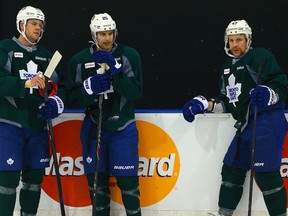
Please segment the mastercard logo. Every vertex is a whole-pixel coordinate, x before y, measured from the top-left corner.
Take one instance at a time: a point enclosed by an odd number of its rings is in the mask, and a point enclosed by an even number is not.
[[[175,186],[180,172],[180,158],[175,144],[169,135],[162,129],[156,125],[146,121],[138,120],[136,122],[139,133],[139,170],[138,170],[141,207],[149,206],[157,203],[166,197],[171,191],[175,190]],[[83,207],[91,205],[89,194],[89,190],[86,178],[84,174],[83,160],[81,152],[81,148],[80,133],[82,120],[69,120],[53,126],[57,152],[57,159],[59,166],[59,170],[61,177],[62,190],[64,199],[64,204],[68,206],[79,207]],[[42,184],[42,188],[49,197],[58,202],[59,202],[58,191],[54,167],[51,159],[50,167],[46,168],[45,176]],[[117,186],[115,177],[111,177],[109,185],[111,192],[111,199],[117,203],[122,204],[120,189]]]

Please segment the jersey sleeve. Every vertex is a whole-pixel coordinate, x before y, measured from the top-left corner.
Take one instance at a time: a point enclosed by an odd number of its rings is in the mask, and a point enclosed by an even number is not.
[[[278,95],[280,100],[285,100],[288,94],[288,81],[286,75],[280,67],[275,58],[273,54],[267,50],[263,49],[261,49],[258,51],[264,53],[261,55],[259,55],[263,57],[258,62],[260,70],[259,73],[260,81],[259,79],[259,84],[268,86],[269,87],[273,89]]]
[[[114,78],[113,83],[113,87],[116,92],[123,97],[132,100],[138,99],[142,94],[142,66],[141,59],[139,54],[136,50],[132,48],[128,48],[128,50],[122,54],[124,55],[122,57],[121,55],[121,60],[123,69],[123,73],[120,74]]]
[[[68,107],[66,108],[81,109],[82,109],[89,106],[97,101],[97,97],[93,95],[89,96],[85,95],[83,89],[82,91],[83,80],[84,82],[82,75],[82,65],[81,61],[77,61],[79,57],[73,56],[69,62],[67,68],[67,70],[65,76],[65,86],[67,98],[66,99]]]
[[[10,51],[4,43],[6,42],[7,45],[7,41],[2,41],[0,45],[0,96],[22,97],[24,97],[25,93],[25,81],[27,80],[21,80],[19,77],[13,76],[11,69],[12,68],[13,58],[14,52],[12,51],[8,52]]]

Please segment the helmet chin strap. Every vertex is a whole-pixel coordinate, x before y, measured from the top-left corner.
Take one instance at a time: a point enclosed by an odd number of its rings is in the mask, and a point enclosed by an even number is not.
[[[95,46],[99,49],[101,49],[98,44],[97,38],[96,34],[98,33],[95,33],[91,32],[91,34],[93,41],[90,41],[88,42],[94,45],[97,45]]]
[[[103,49],[99,47],[97,40],[92,39],[94,40],[92,41],[87,42],[93,44],[91,46],[95,45],[97,48],[97,49],[101,49],[101,50]]]

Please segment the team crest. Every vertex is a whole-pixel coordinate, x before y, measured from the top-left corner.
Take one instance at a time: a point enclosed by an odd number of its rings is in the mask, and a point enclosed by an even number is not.
[[[36,64],[31,60],[26,64],[27,66],[27,72],[25,69],[19,70],[20,78],[23,80],[30,80],[35,76],[37,75],[37,71],[38,65]],[[38,85],[35,86],[30,88],[30,94],[33,94],[33,89],[38,89]]]
[[[23,69],[19,71],[20,75],[20,78],[24,80],[29,80],[33,78],[37,73],[37,68],[38,68],[37,64],[36,64],[31,60],[26,64],[27,66],[27,71],[24,69]]]
[[[241,93],[241,85],[243,84],[237,83],[236,85],[235,81],[235,77],[233,74],[229,76],[228,81],[228,86],[226,86],[226,89],[227,95],[229,99],[229,103],[233,103],[233,104],[236,108],[236,104],[235,103],[239,101],[238,98]]]

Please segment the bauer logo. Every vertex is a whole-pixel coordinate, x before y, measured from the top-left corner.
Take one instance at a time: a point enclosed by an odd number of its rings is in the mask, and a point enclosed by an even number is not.
[[[136,122],[139,133],[139,169],[138,174],[140,183],[139,187],[141,196],[141,208],[155,204],[163,199],[173,190],[175,190],[175,185],[179,176],[180,162],[179,155],[175,144],[169,135],[161,128],[149,122],[139,120]],[[110,187],[112,200],[122,205],[120,189],[117,186],[115,177],[110,178]]]
[[[137,127],[139,131],[139,169],[138,174],[140,178],[141,207],[149,206],[155,204],[165,198],[168,194],[174,190],[179,175],[180,163],[179,155],[175,144],[169,135],[159,127],[151,123],[144,121],[137,121]],[[83,159],[81,153],[80,131],[82,122],[81,120],[69,120],[58,124],[53,127],[57,151],[57,158],[58,162],[64,201],[65,206],[80,207],[85,207],[91,205],[86,178],[84,174]],[[50,167],[46,168],[46,171],[42,187],[46,194],[54,200],[59,202],[56,177],[52,158],[50,162]],[[120,192],[116,184],[116,179],[112,176],[110,180],[111,199],[117,203],[122,204]],[[130,167],[117,167],[120,169],[127,169]]]

